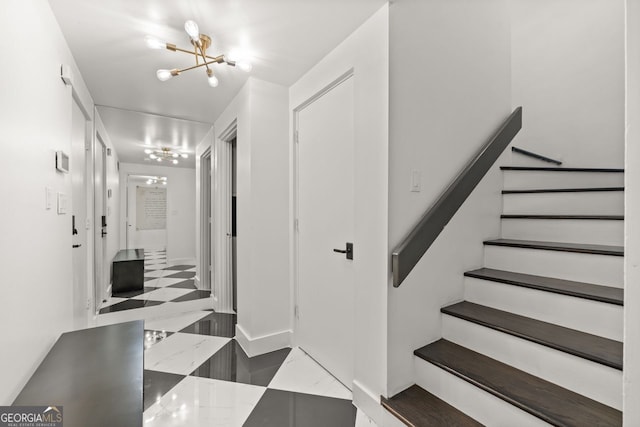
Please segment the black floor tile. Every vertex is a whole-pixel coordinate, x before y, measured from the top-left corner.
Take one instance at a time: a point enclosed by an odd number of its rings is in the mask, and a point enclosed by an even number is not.
[[[145,329],[145,333],[144,346],[145,350],[146,350],[156,344],[172,335],[174,332],[154,330],[149,330]]]
[[[194,277],[195,276],[195,272],[194,272],[181,271],[176,273],[164,276],[164,277],[169,278],[177,278],[190,279]]]
[[[146,410],[170,390],[179,382],[187,376],[169,373],[145,370],[143,372],[143,379],[144,387],[143,396],[144,410]]]
[[[179,332],[213,336],[217,336],[231,338],[235,337],[236,314],[216,313],[214,312],[199,320],[179,331]],[[199,292],[210,292],[208,291],[196,291]]]
[[[146,282],[152,280],[158,279],[158,277],[144,277],[144,281]]]
[[[139,290],[130,291],[117,293],[113,293],[114,298],[115,297],[122,298],[131,298],[140,295],[144,293],[150,292],[157,289],[156,287],[146,287],[146,285],[143,289]]]
[[[283,349],[272,352],[251,358],[250,359],[235,340],[232,340],[223,347],[193,372],[189,375],[205,378],[208,378],[262,386],[267,386],[270,382],[282,364],[289,353],[290,349]]]
[[[189,279],[169,286],[168,287],[174,288],[191,289],[196,290],[196,288],[195,283],[193,279]]]
[[[355,426],[356,409],[350,400],[339,399],[271,389],[267,389],[243,426],[248,427],[350,427]]]
[[[196,290],[194,290],[194,291],[177,298],[171,301],[172,302],[181,302],[194,300],[198,299],[209,298],[210,296],[210,291]]]
[[[110,313],[120,311],[131,309],[141,308],[153,306],[165,303],[161,301],[155,301],[149,300],[145,301],[141,300],[128,299],[130,300],[120,302],[100,310],[99,313],[100,314]]]
[[[192,265],[175,265],[173,266],[169,266],[164,269],[167,270],[175,270],[182,271],[194,268],[196,266]]]

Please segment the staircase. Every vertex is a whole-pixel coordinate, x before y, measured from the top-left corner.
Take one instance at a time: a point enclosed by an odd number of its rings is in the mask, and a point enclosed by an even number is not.
[[[624,206],[623,169],[535,167],[501,167],[504,176],[502,238],[484,242],[484,267],[465,273],[465,300],[442,308],[442,338],[414,351],[416,385],[383,402],[383,406],[405,424],[412,426],[622,426],[623,286],[623,216]]]

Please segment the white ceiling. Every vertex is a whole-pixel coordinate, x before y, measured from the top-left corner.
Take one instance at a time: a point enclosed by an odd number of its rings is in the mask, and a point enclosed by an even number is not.
[[[387,0],[181,0],[177,1],[141,0],[50,0],[49,2],[96,104],[128,110],[211,123],[218,117],[250,75],[260,79],[287,86],[292,84],[384,4]],[[144,36],[150,35],[189,50],[191,46],[183,27],[187,19],[193,19],[199,24],[200,32],[212,36],[213,42],[208,54],[215,55],[238,49],[250,52],[254,69],[248,74],[226,65],[215,65],[215,71],[221,84],[216,88],[208,87],[205,70],[192,70],[166,82],[159,82],[154,74],[158,68],[178,68],[193,65],[193,58],[183,53],[148,49]],[[114,128],[121,122],[115,119],[105,124],[117,151],[123,161],[131,161],[124,145],[144,137],[144,120],[136,130],[134,124],[136,116],[125,121],[132,133]],[[189,141],[191,148],[200,141]],[[168,123],[160,128],[174,126]]]
[[[195,147],[206,135],[211,128],[211,124],[144,113],[110,107],[98,106],[97,109],[111,140],[114,144],[120,162],[149,164],[167,166],[175,166],[167,162],[159,163],[149,159],[144,150],[148,148],[152,149],[169,148],[189,155],[187,159],[180,158],[177,167],[195,168]]]

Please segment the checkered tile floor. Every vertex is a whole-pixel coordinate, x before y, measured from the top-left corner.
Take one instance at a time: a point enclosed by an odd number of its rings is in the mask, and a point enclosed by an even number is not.
[[[194,283],[195,265],[166,265],[166,251],[147,251],[145,255],[144,286],[143,290],[118,294],[114,294],[110,299],[103,303],[99,313],[103,314],[132,309],[148,307],[163,304],[187,301],[210,297],[210,291],[197,290]]]
[[[353,406],[351,392],[301,350],[288,348],[249,358],[234,338],[236,318],[234,314],[224,314],[211,311],[198,311],[165,318],[145,320],[144,425],[158,427],[173,426],[320,427],[375,426],[371,421]]]

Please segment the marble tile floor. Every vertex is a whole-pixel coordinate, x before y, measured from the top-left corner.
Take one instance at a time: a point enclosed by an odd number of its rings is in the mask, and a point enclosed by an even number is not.
[[[155,306],[163,304],[190,301],[210,297],[210,291],[198,290],[194,283],[195,265],[166,265],[166,251],[145,251],[144,290],[115,294],[102,304],[99,314],[105,314],[128,310]]]
[[[236,318],[233,314],[216,313],[212,311],[200,311],[163,318],[145,320],[144,426],[163,427],[171,426],[320,427],[375,427],[375,424],[353,406],[351,392],[301,350],[288,348],[249,358],[234,338]]]

